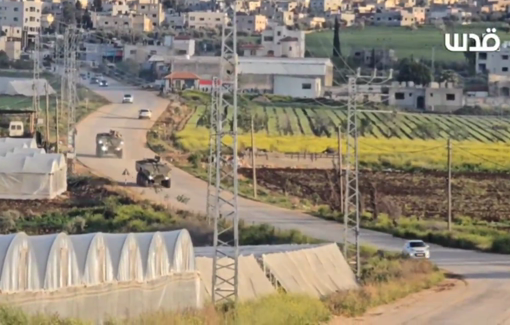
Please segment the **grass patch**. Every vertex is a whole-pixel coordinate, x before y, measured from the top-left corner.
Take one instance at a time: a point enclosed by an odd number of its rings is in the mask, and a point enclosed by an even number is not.
[[[447,229],[447,223],[443,220],[419,220],[415,217],[395,219],[395,222],[386,216],[382,215],[376,220],[364,217],[362,222],[362,226],[369,229],[385,232],[401,238],[412,239],[420,239],[447,247],[476,250],[505,254],[510,254],[510,235],[508,231],[510,224],[506,222],[494,222],[476,221],[468,217],[458,217],[454,220],[451,233]]]
[[[350,55],[352,48],[366,48],[370,49],[377,43],[377,49],[385,48],[395,50],[397,58],[411,57],[422,58],[427,60],[431,60],[431,49],[435,47],[435,61],[462,62],[465,60],[462,53],[455,53],[447,51],[444,45],[444,37],[442,31],[432,26],[423,26],[414,31],[401,27],[367,26],[363,30],[354,27],[340,30],[340,35],[342,55]],[[312,57],[330,57],[332,47],[333,31],[324,31],[312,33],[306,35],[306,49],[311,52]],[[480,34],[484,33],[487,27],[497,27],[498,22],[476,23],[468,25],[456,25],[453,33],[475,33]],[[510,40],[510,35],[497,30],[502,42]]]
[[[408,295],[434,286],[444,280],[444,274],[434,265],[428,261],[422,260],[401,259],[393,255],[387,254],[383,257],[379,256],[373,256],[364,262],[362,276],[362,286],[360,290],[355,290],[337,293],[332,295],[323,301],[334,314],[352,317],[361,315],[371,308],[381,305],[391,303]]]
[[[285,325],[318,324],[329,321],[330,313],[326,306],[318,300],[306,296],[278,294],[253,301],[240,304],[238,311],[238,324],[249,325]],[[189,325],[193,324],[216,325],[231,325],[236,324],[232,311],[221,311],[209,306],[203,310],[175,313],[162,311],[140,316],[132,319],[122,320],[113,319],[105,322],[105,325],[127,324],[132,325],[144,324],[163,325]],[[6,325],[89,325],[94,323],[84,321],[60,318],[56,315],[52,316],[37,315],[29,316],[17,309],[5,307],[0,307],[0,324]]]

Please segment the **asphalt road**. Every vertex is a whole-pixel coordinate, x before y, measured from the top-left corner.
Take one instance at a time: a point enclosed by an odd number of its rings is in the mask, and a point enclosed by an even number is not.
[[[108,88],[92,88],[115,104],[104,107],[89,116],[79,124],[77,136],[77,152],[79,161],[90,168],[121,183],[125,182],[148,199],[200,212],[205,212],[206,198],[206,183],[174,167],[172,174],[172,188],[157,193],[150,189],[139,188],[135,186],[135,160],[155,156],[145,145],[146,132],[168,104],[167,100],[157,97],[156,93],[134,89],[111,81]],[[433,300],[413,305],[400,311],[398,317],[392,317],[392,324],[405,324],[411,321],[416,324],[510,324],[510,309],[507,304],[510,299],[510,256],[446,248],[431,244],[431,259],[440,266],[465,277],[469,284],[460,297],[452,297],[441,303]],[[267,223],[282,229],[297,229],[309,236],[328,241],[342,241],[343,227],[337,223],[323,220],[304,214],[240,198],[238,202],[240,217],[249,223]],[[95,133],[106,132],[111,129],[119,130],[124,135],[125,151],[123,159],[95,157]],[[362,242],[376,246],[382,249],[400,251],[405,241],[385,234],[363,229],[361,233]],[[143,108],[151,109],[153,113],[153,120],[138,120],[137,111]],[[134,95],[134,104],[121,104],[122,98],[127,93]],[[176,197],[182,194],[190,199],[186,206],[177,202]],[[127,177],[122,175],[126,169],[131,174]]]

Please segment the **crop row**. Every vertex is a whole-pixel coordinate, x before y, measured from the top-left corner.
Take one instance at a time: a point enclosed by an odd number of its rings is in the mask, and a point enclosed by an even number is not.
[[[358,116],[358,129],[361,136],[372,137],[378,139],[394,139],[413,140],[418,139],[427,140],[452,138],[459,141],[465,140],[489,143],[494,142],[510,142],[510,119],[498,119],[490,117],[467,117],[403,113],[393,114],[374,112],[360,112]],[[260,129],[259,133],[264,133],[269,136],[300,136],[335,137],[337,127],[346,128],[347,111],[327,108],[310,108],[259,106],[252,109],[255,114],[265,118],[266,123]],[[205,107],[199,107],[196,114],[199,116],[205,113]],[[197,127],[197,123],[190,123],[189,127]],[[197,116],[191,121],[197,121]],[[230,119],[233,112],[229,112]]]

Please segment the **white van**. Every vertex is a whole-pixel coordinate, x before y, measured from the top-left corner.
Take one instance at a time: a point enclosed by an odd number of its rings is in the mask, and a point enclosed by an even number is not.
[[[24,127],[23,122],[19,121],[11,121],[9,124],[9,137],[22,137],[24,134]]]

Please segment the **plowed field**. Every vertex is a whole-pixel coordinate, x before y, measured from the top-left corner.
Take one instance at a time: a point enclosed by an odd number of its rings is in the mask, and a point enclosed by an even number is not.
[[[447,174],[440,172],[414,173],[362,171],[360,175],[360,182],[359,186],[364,210],[368,211],[372,210],[374,196],[380,213],[389,213],[396,209],[400,215],[407,216],[412,215],[425,218],[438,216],[443,217],[447,215]],[[464,173],[454,173],[452,179],[452,200],[453,212],[455,216],[468,216],[479,220],[496,221],[510,219],[510,175],[506,174]],[[326,204],[333,208],[338,208],[339,204],[338,185],[338,174],[332,170],[266,169],[257,169],[257,179],[259,184],[272,190],[310,199],[319,204]],[[243,169],[239,172],[246,177],[251,177],[251,169]]]

